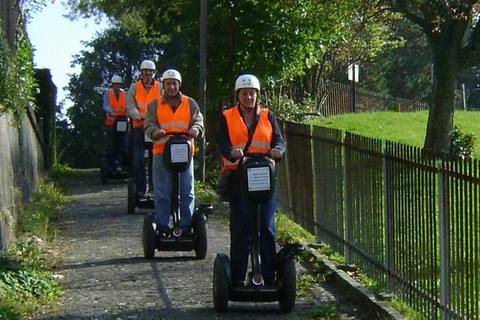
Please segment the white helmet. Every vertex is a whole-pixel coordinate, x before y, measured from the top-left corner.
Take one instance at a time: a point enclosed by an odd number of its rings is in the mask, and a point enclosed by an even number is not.
[[[156,67],[154,62],[150,60],[145,60],[141,62],[140,70],[146,69],[155,70],[156,70]]]
[[[117,75],[113,75],[115,76],[112,76],[111,81],[112,85],[114,83],[123,83],[122,77]]]
[[[173,69],[169,69],[165,71],[162,76],[162,81],[166,80],[167,79],[174,79],[178,81],[179,81],[180,85],[182,83],[182,79],[180,74],[177,70]]]
[[[235,92],[236,92],[241,89],[246,88],[252,88],[258,90],[256,91],[260,91],[260,84],[258,78],[253,75],[249,74],[245,74],[238,77],[235,83]]]

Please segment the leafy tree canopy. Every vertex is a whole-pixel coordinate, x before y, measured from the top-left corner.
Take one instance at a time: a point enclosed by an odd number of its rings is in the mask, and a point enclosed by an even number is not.
[[[283,91],[301,95],[296,100],[302,99],[306,90],[313,96],[321,94],[322,78],[333,78],[339,64],[345,65],[350,61],[374,57],[389,42],[387,28],[381,22],[392,18],[379,13],[370,1],[358,0],[325,2],[312,0],[298,2],[290,0],[260,1],[256,0],[236,1],[213,0],[208,2],[207,78],[208,90],[207,98],[211,107],[233,102],[233,86],[235,78],[241,73],[252,72],[259,76],[267,93],[279,86],[295,86],[301,81],[300,90]],[[175,67],[179,69],[186,80],[181,90],[195,96],[198,87],[199,25],[200,1],[181,0],[172,2],[124,0],[68,0],[73,16],[99,16],[104,15],[121,22],[122,26],[145,43],[152,43],[160,57],[161,68]]]
[[[74,57],[73,65],[80,65],[82,72],[78,75],[72,75],[68,85],[69,97],[73,104],[66,112],[69,122],[64,120],[58,125],[60,145],[59,157],[62,163],[66,163],[74,167],[98,167],[105,148],[106,142],[104,138],[105,113],[102,108],[102,95],[94,91],[94,87],[98,86],[109,87],[112,75],[121,75],[124,79],[125,89],[128,89],[129,84],[138,80],[138,69],[142,60],[146,58],[153,59],[154,47],[139,42],[135,37],[128,36],[125,30],[118,28],[106,29],[96,39],[85,43],[87,48]]]
[[[442,1],[429,0],[386,0],[381,2],[391,10],[402,14],[408,19],[419,26],[422,30],[426,38],[432,54],[433,70],[432,100],[425,141],[425,148],[447,153],[450,149],[453,122],[455,91],[459,76],[469,68],[480,63],[480,35],[479,16],[480,2],[472,0]]]

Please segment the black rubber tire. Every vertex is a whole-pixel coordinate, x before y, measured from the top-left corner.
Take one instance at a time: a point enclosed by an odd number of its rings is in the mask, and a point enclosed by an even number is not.
[[[281,269],[280,282],[280,290],[279,305],[281,313],[290,313],[293,309],[295,305],[296,295],[296,271],[295,262],[292,256],[287,258],[283,261],[283,265]]]
[[[206,216],[202,213],[195,217],[194,223],[195,245],[195,249],[196,259],[205,259],[207,253],[208,243],[207,234],[208,230],[207,225],[207,220]]]
[[[128,181],[128,187],[127,206],[127,212],[130,214],[134,214],[136,209],[137,195],[136,186],[135,182],[131,177]]]
[[[155,254],[156,244],[156,236],[155,231],[153,227],[153,223],[155,218],[154,214],[149,212],[144,216],[143,229],[143,247],[144,255],[145,259],[153,259]]]
[[[229,280],[225,268],[230,266],[225,266],[225,263],[217,256],[214,261],[213,286],[213,296],[214,310],[218,312],[223,312],[227,311],[228,307],[228,303],[230,294],[229,289],[230,291]]]

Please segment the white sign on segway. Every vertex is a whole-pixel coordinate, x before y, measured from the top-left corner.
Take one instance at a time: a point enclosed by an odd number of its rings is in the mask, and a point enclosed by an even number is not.
[[[116,126],[116,131],[119,132],[126,132],[127,130],[127,122],[125,121],[117,121]]]
[[[174,163],[184,163],[188,162],[189,158],[189,154],[188,145],[186,144],[173,144],[170,146],[171,150],[171,162]]]
[[[248,186],[248,192],[257,191],[263,191],[270,190],[270,167],[255,167],[253,168],[248,168],[247,172]]]

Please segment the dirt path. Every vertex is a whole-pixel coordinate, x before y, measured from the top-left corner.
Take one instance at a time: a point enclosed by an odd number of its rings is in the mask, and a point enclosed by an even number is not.
[[[284,315],[279,312],[278,303],[242,303],[230,302],[228,313],[217,313],[213,310],[212,293],[212,271],[214,258],[218,252],[229,253],[229,240],[228,227],[220,221],[219,215],[214,213],[223,206],[217,204],[208,224],[208,239],[209,243],[207,257],[203,260],[195,260],[195,252],[156,252],[154,260],[144,260],[141,241],[143,216],[141,209],[134,215],[127,214],[127,184],[123,182],[111,182],[101,185],[98,171],[85,171],[82,175],[66,185],[72,200],[66,207],[57,224],[59,231],[56,243],[62,248],[64,260],[57,273],[63,276],[61,282],[65,294],[56,306],[37,319],[247,319],[312,319],[318,307],[333,303],[337,308],[338,319],[372,319],[356,308],[353,302],[326,284],[321,284],[313,288],[307,296],[297,297],[296,307],[291,314]]]

